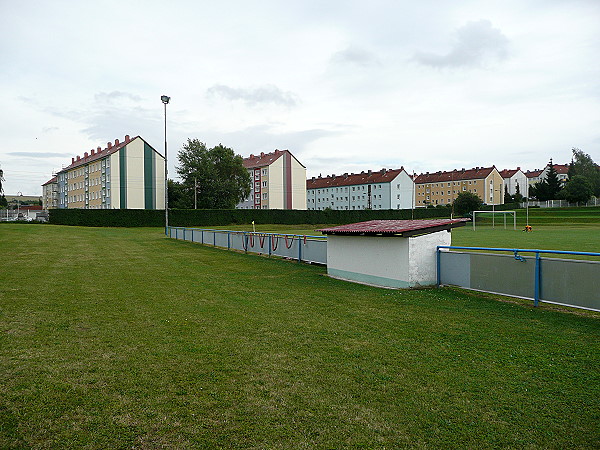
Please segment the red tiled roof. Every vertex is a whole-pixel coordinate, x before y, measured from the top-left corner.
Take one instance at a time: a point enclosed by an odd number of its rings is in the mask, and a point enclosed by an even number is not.
[[[341,235],[392,235],[415,234],[420,234],[448,229],[465,225],[470,219],[462,218],[458,219],[437,219],[415,220],[374,220],[339,226],[317,230],[324,234]]]
[[[308,179],[306,185],[308,189],[318,189],[323,188],[356,185],[375,183],[381,183],[390,182],[395,179],[397,175],[405,170],[401,167],[400,169],[393,169],[387,170],[383,169],[377,172],[362,172],[359,174],[345,174],[337,176],[333,175],[329,177],[325,177]]]
[[[293,155],[289,150],[278,150],[277,148],[274,152],[268,153],[262,153],[262,151],[260,155],[255,155],[251,154],[249,158],[244,158],[243,163],[244,167],[248,169],[264,167],[268,166],[274,162],[286,153],[289,153],[298,163],[304,167]]]
[[[495,169],[495,166],[485,168],[476,168],[465,170],[456,170],[444,172],[438,171],[440,172],[421,174],[415,178],[415,184],[431,183],[463,180],[484,179]]]
[[[55,183],[57,182],[57,178],[56,176],[52,178],[42,185],[43,186],[50,184]]]
[[[40,205],[22,205],[24,206],[20,206],[20,210],[28,210],[32,211],[41,210],[44,208]]]
[[[94,161],[105,157],[109,155],[114,153],[122,148],[133,141],[141,136],[137,136],[129,140],[129,136],[126,136],[124,141],[117,143],[119,141],[115,139],[115,143],[109,143],[110,147],[108,146],[102,150],[100,147],[89,152],[86,152],[87,156],[80,157],[79,160],[75,159],[70,165],[65,167],[58,172],[66,171]],[[95,152],[92,154],[91,152]]]
[[[555,170],[558,174],[568,174],[569,166],[567,165],[562,165],[554,164],[553,166]]]
[[[283,155],[283,151],[276,150],[271,153],[262,153],[259,155],[253,155],[251,154],[249,158],[244,158],[243,163],[244,167],[248,169],[253,168],[257,168],[267,166],[271,164],[278,159]]]
[[[510,178],[516,174],[514,173],[516,173],[521,170],[519,167],[516,169],[505,169],[501,171],[499,171],[500,175],[505,179]]]
[[[529,171],[529,170],[525,173],[526,177],[531,178],[539,177],[543,171],[544,170],[540,170],[536,169],[537,170]]]

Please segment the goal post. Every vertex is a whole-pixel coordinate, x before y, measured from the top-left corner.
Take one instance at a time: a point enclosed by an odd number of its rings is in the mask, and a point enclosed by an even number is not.
[[[492,215],[492,227],[495,227],[495,219],[496,215],[502,215],[503,217],[504,229],[508,228],[507,227],[507,220],[506,216],[512,214],[513,216],[513,227],[516,231],[516,211],[512,210],[508,211],[472,211],[473,217],[473,230],[477,229],[476,228],[476,218],[478,213],[480,216],[485,215]]]

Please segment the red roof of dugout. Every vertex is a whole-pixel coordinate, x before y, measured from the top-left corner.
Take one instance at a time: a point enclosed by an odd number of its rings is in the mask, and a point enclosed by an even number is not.
[[[371,235],[400,236],[407,237],[415,235],[426,234],[463,226],[471,219],[463,218],[458,219],[437,219],[415,220],[374,220],[317,230],[327,235]]]

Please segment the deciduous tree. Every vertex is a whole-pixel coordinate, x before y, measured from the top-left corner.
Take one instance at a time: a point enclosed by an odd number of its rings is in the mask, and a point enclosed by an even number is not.
[[[220,144],[210,149],[197,139],[189,139],[178,153],[179,164],[176,168],[177,173],[181,177],[183,186],[192,192],[192,203],[194,188],[196,191],[198,208],[205,209],[232,209],[250,194],[251,186],[251,179],[247,170],[243,165],[243,160],[241,156],[235,154],[233,150]]]
[[[565,199],[570,203],[574,203],[587,202],[591,198],[593,193],[592,186],[588,179],[582,175],[576,175],[567,182],[564,189],[560,193],[560,197]]]
[[[573,155],[572,160],[569,166],[569,170],[568,174],[570,179],[578,175],[584,176],[590,183],[593,191],[593,195],[600,196],[600,169],[590,156],[590,155],[577,148],[573,148],[572,151]]]
[[[188,190],[182,183],[172,180],[168,180],[168,204],[170,209],[193,209],[193,193]]]
[[[463,215],[479,209],[482,205],[482,200],[475,194],[471,192],[460,192],[457,196],[453,204],[454,209],[454,213],[459,215]]]

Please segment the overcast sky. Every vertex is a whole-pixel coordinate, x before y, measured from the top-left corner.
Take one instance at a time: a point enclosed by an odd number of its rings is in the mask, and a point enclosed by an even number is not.
[[[551,157],[562,164],[570,160],[572,147],[578,147],[600,161],[600,0],[403,1],[399,0],[171,1],[64,1],[0,0],[0,87],[4,94],[0,111],[0,168],[4,170],[5,194],[41,195],[41,185],[74,156],[125,136],[140,135],[162,154],[164,146],[162,93],[171,96],[168,113],[169,173],[175,176],[176,154],[187,138],[197,138],[211,146],[222,143],[243,156],[287,148],[306,166],[308,176],[405,166],[411,172],[446,170],[484,166],[531,169],[542,168]]]

